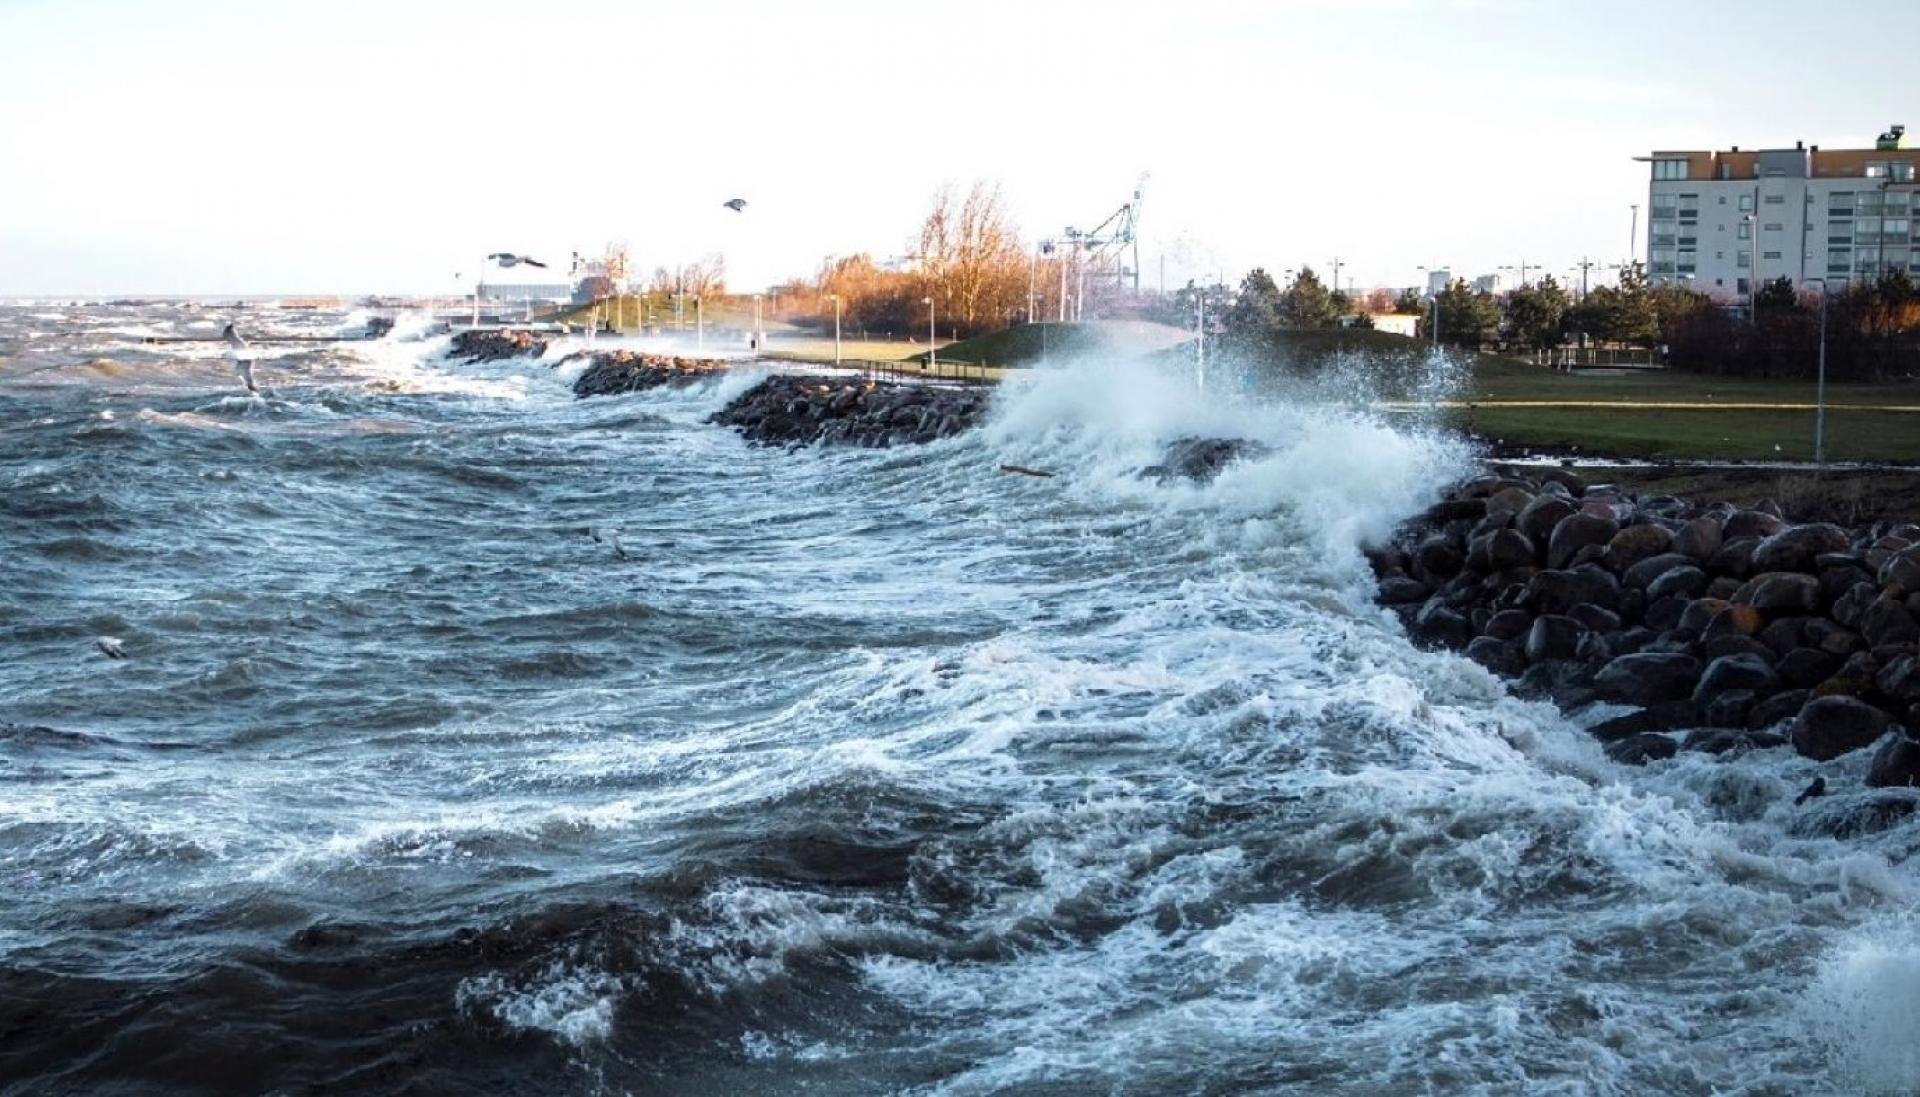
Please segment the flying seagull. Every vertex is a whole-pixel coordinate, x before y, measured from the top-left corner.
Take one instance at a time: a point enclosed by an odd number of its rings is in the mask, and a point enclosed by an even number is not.
[[[518,255],[511,253],[492,253],[487,258],[496,262],[502,267],[510,268],[523,263],[533,267],[545,269],[548,265],[530,257]]]
[[[260,395],[253,372],[253,359],[239,357],[251,345],[236,331],[234,323],[228,323],[221,334],[229,349],[225,355],[236,362],[238,371],[248,392],[252,395]]]
[[[747,205],[747,200],[740,198],[734,198],[723,203],[724,206],[737,212],[743,212]]]
[[[123,660],[128,658],[120,639],[113,637],[102,636],[96,639],[96,647],[109,658],[115,660]]]
[[[596,542],[608,544],[619,558],[624,560],[629,558],[623,544],[618,530],[608,527],[598,527],[590,530],[590,534]]]

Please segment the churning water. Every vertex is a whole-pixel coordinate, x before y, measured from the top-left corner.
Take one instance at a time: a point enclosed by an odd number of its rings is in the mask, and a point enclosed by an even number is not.
[[[1912,918],[1914,825],[1842,841],[1794,830],[1789,802],[1812,769],[1778,751],[1619,769],[1550,707],[1520,701],[1465,658],[1416,651],[1377,607],[1357,546],[1420,507],[1468,462],[1457,447],[1339,408],[1199,402],[1189,380],[1101,362],[1040,374],[1002,390],[987,428],[924,448],[789,453],[749,447],[703,418],[751,381],[575,402],[567,373],[535,361],[461,367],[409,323],[379,341],[294,350],[260,362],[263,398],[248,398],[213,344],[140,345],[140,334],[215,334],[227,315],[190,306],[61,307],[0,308],[0,1093],[157,1093],[1790,1093],[1911,1088],[1920,1076],[1920,927]],[[1273,449],[1203,487],[1139,481],[1168,440],[1221,433],[1259,438]],[[353,316],[255,310],[243,328],[319,332],[358,326]],[[1001,461],[1054,470],[1052,480],[997,474]],[[624,559],[588,530],[617,528]]]

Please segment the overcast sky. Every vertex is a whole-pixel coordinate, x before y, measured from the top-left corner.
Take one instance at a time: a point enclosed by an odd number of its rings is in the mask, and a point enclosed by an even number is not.
[[[1630,204],[1645,201],[1645,167],[1630,160],[1654,148],[1861,145],[1920,104],[1912,93],[1916,15],[1910,0],[1746,0],[1328,0],[1115,2],[657,3],[259,3],[0,0],[0,295],[139,293],[456,292],[486,251],[521,250],[564,266],[567,254],[624,238],[643,268],[721,250],[735,289],[812,271],[828,253],[901,254],[942,181],[996,180],[1029,237],[1090,226],[1129,198],[1137,176],[1150,171],[1141,223],[1144,281],[1176,283],[1197,269],[1326,267],[1338,255],[1359,285],[1416,283],[1422,263],[1473,275],[1524,261],[1563,272],[1583,255],[1615,263],[1628,253]],[[720,204],[738,195],[752,204],[738,216]]]

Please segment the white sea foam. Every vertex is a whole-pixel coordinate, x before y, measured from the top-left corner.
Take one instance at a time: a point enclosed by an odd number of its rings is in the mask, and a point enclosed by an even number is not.
[[[517,979],[495,972],[462,980],[455,992],[455,1007],[463,1012],[484,1014],[514,1030],[545,1032],[571,1045],[582,1046],[605,1040],[611,1034],[616,1009],[629,994],[623,978],[606,972],[557,962],[529,978]]]

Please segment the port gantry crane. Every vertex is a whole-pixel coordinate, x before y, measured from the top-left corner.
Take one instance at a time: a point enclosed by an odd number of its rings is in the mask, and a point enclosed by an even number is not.
[[[1071,249],[1071,255],[1063,257],[1061,263],[1060,320],[1069,320],[1068,269],[1072,266],[1078,273],[1078,292],[1072,305],[1072,319],[1079,320],[1084,307],[1089,272],[1096,280],[1111,279],[1116,289],[1125,287],[1130,280],[1133,294],[1139,293],[1139,258],[1137,230],[1148,173],[1141,173],[1130,199],[1089,230],[1083,231],[1071,226],[1064,230],[1062,237],[1040,241],[1041,254],[1052,255],[1063,247]]]

